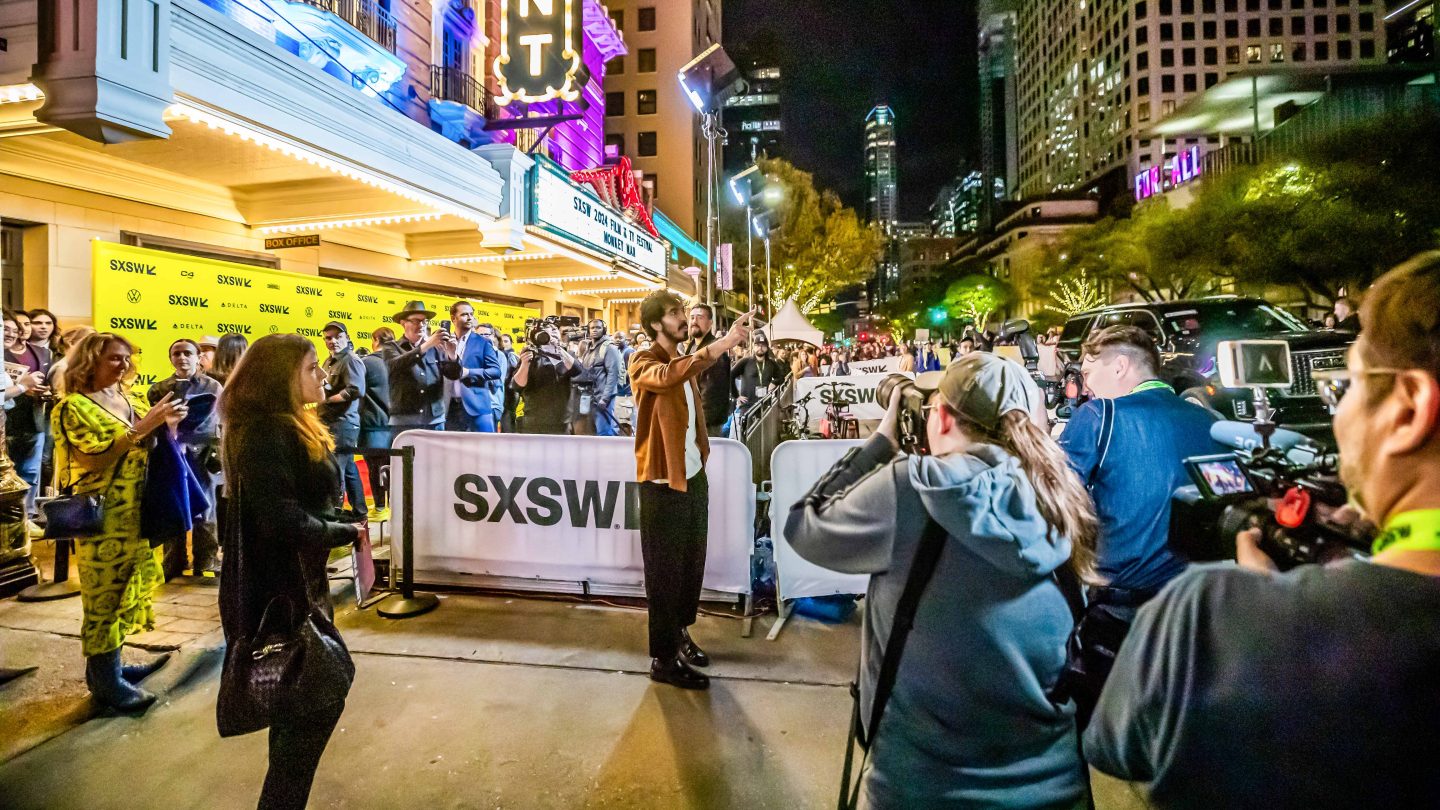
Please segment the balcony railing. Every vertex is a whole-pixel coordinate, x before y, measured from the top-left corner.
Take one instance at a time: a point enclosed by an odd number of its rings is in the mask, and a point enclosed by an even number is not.
[[[397,53],[397,24],[395,18],[374,0],[299,0],[306,4],[332,13],[344,20],[364,35],[392,53]]]
[[[482,85],[460,68],[432,65],[431,90],[432,98],[436,100],[457,102],[465,105],[483,116],[486,115],[486,93]]]

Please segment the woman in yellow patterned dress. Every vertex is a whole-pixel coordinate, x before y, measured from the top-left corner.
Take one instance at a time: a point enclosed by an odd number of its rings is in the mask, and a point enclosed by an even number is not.
[[[187,410],[168,396],[151,408],[126,396],[134,373],[131,344],[119,335],[100,333],[85,337],[71,352],[64,380],[70,393],[53,409],[50,426],[55,437],[56,481],[63,492],[77,494],[102,493],[104,500],[103,530],[97,536],[76,539],[83,611],[82,650],[87,659],[87,683],[96,702],[122,712],[144,711],[156,697],[134,685],[164,662],[163,658],[147,666],[121,667],[121,648],[128,633],[154,628],[153,591],[162,581],[161,568],[148,541],[140,536],[140,500],[154,431],[166,427],[173,432]]]

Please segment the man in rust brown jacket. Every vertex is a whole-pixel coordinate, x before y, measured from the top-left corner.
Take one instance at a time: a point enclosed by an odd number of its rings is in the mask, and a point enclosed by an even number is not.
[[[703,468],[709,448],[698,376],[731,349],[747,340],[752,312],[740,318],[725,336],[684,357],[679,345],[689,337],[685,303],[676,295],[662,289],[647,296],[640,307],[641,325],[654,344],[632,355],[629,368],[638,417],[635,435],[642,549],[649,614],[650,679],[688,689],[708,689],[708,677],[692,668],[708,666],[709,658],[690,637],[687,627],[696,621],[705,565],[708,520],[708,482]]]

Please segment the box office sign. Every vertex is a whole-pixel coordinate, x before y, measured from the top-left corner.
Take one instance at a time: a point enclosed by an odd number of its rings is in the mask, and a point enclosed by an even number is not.
[[[400,333],[392,318],[410,300],[420,299],[443,319],[454,297],[265,269],[223,261],[98,241],[93,243],[93,323],[98,330],[115,332],[129,339],[139,351],[137,389],[141,390],[172,373],[167,351],[173,340],[238,333],[253,341],[267,334],[294,333],[310,339],[324,358],[322,327],[329,321],[344,322],[353,342],[368,347],[371,331],[385,325]],[[541,313],[529,308],[472,302],[479,322],[492,324],[504,333],[521,335],[525,320]]]
[[[666,270],[666,248],[664,243],[625,218],[619,211],[601,202],[599,198],[572,183],[562,172],[542,160],[532,170],[532,224],[566,240],[571,241],[605,256],[613,256],[652,274],[658,279],[664,279]]]

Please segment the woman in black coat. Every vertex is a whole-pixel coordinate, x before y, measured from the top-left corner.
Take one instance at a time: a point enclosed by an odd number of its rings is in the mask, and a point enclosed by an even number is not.
[[[331,436],[310,405],[323,400],[323,377],[313,345],[297,335],[270,335],[257,340],[234,370],[220,400],[226,498],[222,529],[224,552],[220,599],[221,617],[228,646],[216,715],[222,737],[247,733],[269,727],[269,768],[259,802],[259,808],[304,808],[319,761],[343,709],[354,669],[332,620],[326,565],[331,548],[356,543],[361,527],[336,520],[332,509],[341,489]],[[292,609],[297,623],[308,616],[322,636],[332,642],[333,662],[325,678],[307,678],[302,687],[283,684],[270,712],[257,711],[248,683],[252,670],[247,657],[268,607]]]

